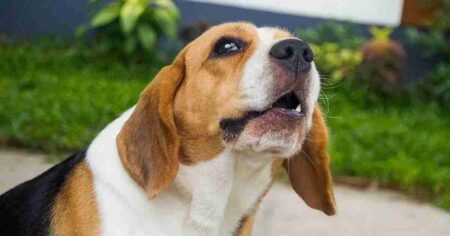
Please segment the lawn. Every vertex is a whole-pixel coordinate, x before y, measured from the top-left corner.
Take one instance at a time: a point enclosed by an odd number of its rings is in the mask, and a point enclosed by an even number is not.
[[[121,63],[109,63],[101,64],[97,62],[96,58],[80,56],[77,49],[63,45],[52,46],[49,42],[41,42],[33,45],[5,46],[0,48],[0,141],[7,143],[50,152],[71,150],[82,147],[88,144],[99,130],[126,109],[134,104],[138,97],[140,92],[150,80],[154,72],[151,67],[143,65],[125,65]]]
[[[444,110],[434,103],[425,103],[418,101],[407,105],[394,102],[380,102],[380,104],[369,104],[362,102],[364,95],[361,91],[353,91],[343,88],[332,91],[324,91],[329,94],[329,106],[324,106],[331,135],[329,150],[332,158],[332,167],[335,175],[342,175],[362,177],[374,179],[386,184],[394,184],[414,195],[419,195],[446,209],[450,209],[450,157],[450,147],[449,143],[450,131],[450,112]]]
[[[101,60],[95,57],[80,55],[79,50],[71,46],[47,43],[13,45],[0,45],[0,143],[53,152],[67,151],[82,147],[88,144],[99,130],[126,109],[135,103],[140,92],[150,80],[155,72],[155,67],[150,63],[128,63]],[[450,125],[449,112],[431,102],[427,103],[419,101],[405,103],[384,101],[377,103],[366,103],[364,91],[346,86],[324,90],[329,102],[323,102],[323,110],[327,117],[331,138],[329,149],[332,157],[332,167],[335,175],[358,176],[377,180],[383,183],[397,184],[410,193],[422,193],[437,205],[450,210],[450,146],[447,141],[450,136]]]

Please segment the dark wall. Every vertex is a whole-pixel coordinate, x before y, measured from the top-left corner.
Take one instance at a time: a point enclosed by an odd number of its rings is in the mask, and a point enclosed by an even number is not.
[[[39,37],[50,35],[72,35],[77,26],[88,19],[87,6],[88,0],[0,0],[0,32],[5,33],[6,35],[15,39],[23,39]]]

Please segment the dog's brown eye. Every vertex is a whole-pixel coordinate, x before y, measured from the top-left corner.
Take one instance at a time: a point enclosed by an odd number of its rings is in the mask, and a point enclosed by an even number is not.
[[[241,40],[233,38],[221,38],[215,45],[211,54],[211,57],[217,57],[224,56],[236,53],[242,51],[244,44]]]

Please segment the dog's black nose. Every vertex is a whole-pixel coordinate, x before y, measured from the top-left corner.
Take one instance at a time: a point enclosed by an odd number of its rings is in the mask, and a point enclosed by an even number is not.
[[[311,67],[311,63],[313,60],[313,53],[309,45],[302,41],[297,39],[287,39],[279,42],[274,45],[271,49],[269,53],[272,58],[276,59],[279,64],[284,67],[292,71],[297,71],[305,73],[309,71]]]

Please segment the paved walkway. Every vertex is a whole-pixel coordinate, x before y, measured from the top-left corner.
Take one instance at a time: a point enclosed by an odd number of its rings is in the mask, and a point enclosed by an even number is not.
[[[318,235],[338,236],[342,235],[357,236],[386,236],[390,235],[401,236],[414,236],[418,235],[431,236],[450,235],[450,214],[428,204],[419,203],[411,200],[399,194],[388,191],[373,190],[369,191],[361,191],[339,185],[335,187],[335,193],[338,206],[338,215],[329,217],[317,211],[309,209],[296,195],[289,187],[283,184],[275,184],[264,199],[257,217],[253,235],[259,236]],[[0,194],[13,186],[34,176],[51,166],[45,162],[45,155],[12,150],[0,150]]]

